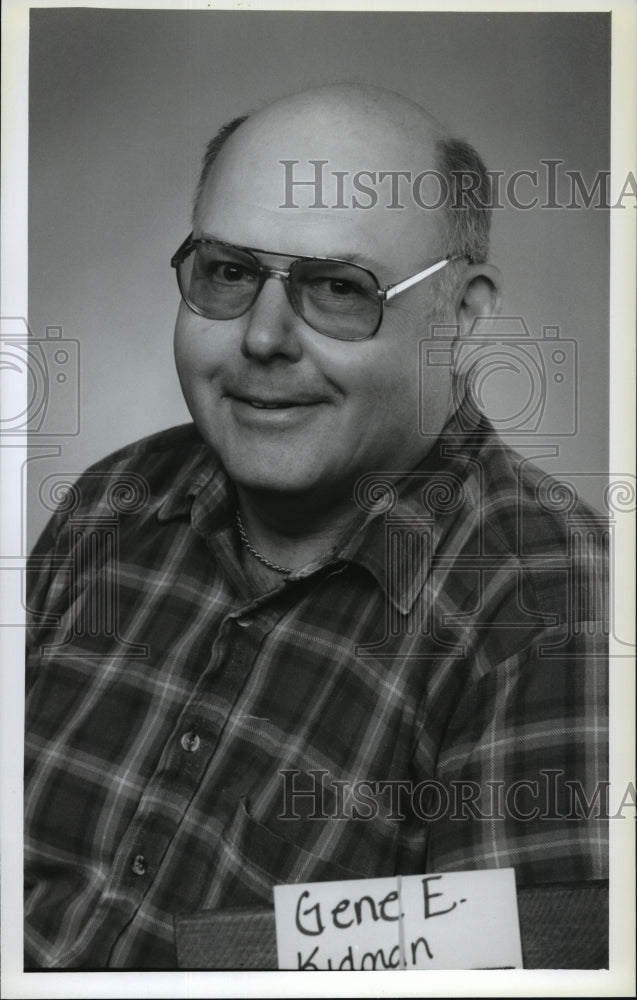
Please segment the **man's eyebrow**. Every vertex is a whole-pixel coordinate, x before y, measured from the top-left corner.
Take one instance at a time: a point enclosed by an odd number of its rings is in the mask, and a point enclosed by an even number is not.
[[[346,250],[339,253],[338,252],[330,255],[338,259],[346,260],[363,266],[373,271],[379,268],[379,262],[363,253],[348,251]]]
[[[257,253],[294,258],[309,258],[341,260],[357,264],[373,271],[379,267],[379,262],[361,252],[344,249],[318,254],[303,252],[288,253],[263,247],[253,247],[223,239],[217,235],[206,232],[193,231],[193,239],[199,239],[208,240],[226,245],[248,250]]]

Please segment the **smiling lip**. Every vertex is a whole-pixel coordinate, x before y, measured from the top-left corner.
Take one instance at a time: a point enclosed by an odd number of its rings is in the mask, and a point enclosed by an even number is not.
[[[321,405],[327,401],[323,398],[311,398],[305,397],[292,399],[286,398],[269,399],[231,395],[229,397],[233,413],[236,420],[247,428],[264,430],[289,429],[305,422],[321,410]]]
[[[265,399],[253,397],[234,396],[233,398],[238,402],[252,407],[256,409],[270,410],[289,409],[296,407],[305,407],[315,405],[324,401],[323,399],[313,398],[306,398],[292,399],[288,398],[270,399]]]
[[[265,402],[253,400],[240,400],[243,402],[247,403],[254,408],[259,409],[273,410],[274,409],[289,409],[293,407],[312,405],[308,403],[303,402],[289,401]]]

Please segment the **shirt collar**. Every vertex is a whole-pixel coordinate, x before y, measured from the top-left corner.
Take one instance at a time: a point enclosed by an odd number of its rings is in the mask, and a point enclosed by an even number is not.
[[[429,576],[432,563],[444,542],[450,555],[459,550],[479,519],[479,483],[472,458],[484,444],[485,436],[493,433],[487,420],[459,410],[453,414],[433,446],[418,467],[407,473],[370,473],[358,482],[357,501],[366,512],[355,533],[339,552],[340,557],[365,567],[374,577],[396,609],[404,615],[409,613],[422,591]]]
[[[167,489],[157,511],[158,521],[163,522],[180,519],[190,516],[194,501],[208,486],[213,498],[219,503],[227,493],[225,476],[222,471],[221,464],[205,443],[201,442],[194,449],[187,462],[179,468],[175,483]]]
[[[358,564],[371,573],[394,607],[402,614],[409,613],[426,583],[433,559],[451,525],[463,523],[469,531],[479,510],[473,482],[466,468],[484,436],[492,431],[487,420],[459,411],[454,413],[420,465],[408,473],[398,472],[369,473],[357,483],[356,498],[361,514],[351,533],[325,566],[344,561]],[[214,534],[233,528],[235,504],[233,487],[220,462],[203,442],[180,471],[179,481],[168,489],[157,511],[158,521],[165,522],[190,517],[193,528],[211,541]]]

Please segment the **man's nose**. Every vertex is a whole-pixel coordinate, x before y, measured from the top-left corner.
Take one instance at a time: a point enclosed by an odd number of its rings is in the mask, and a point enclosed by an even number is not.
[[[297,332],[298,324],[302,322],[295,312],[288,298],[284,278],[274,275],[267,278],[255,302],[245,317],[246,324],[241,347],[244,356],[252,357],[264,362],[278,355],[293,361],[299,360],[302,353],[302,344]]]

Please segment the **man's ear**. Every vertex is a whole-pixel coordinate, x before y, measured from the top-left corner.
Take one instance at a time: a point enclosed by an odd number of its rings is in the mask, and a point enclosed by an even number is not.
[[[497,316],[500,311],[502,302],[502,275],[498,268],[491,264],[470,265],[466,272],[456,300],[456,321],[458,325],[460,337],[465,337],[469,334],[476,319]]]

